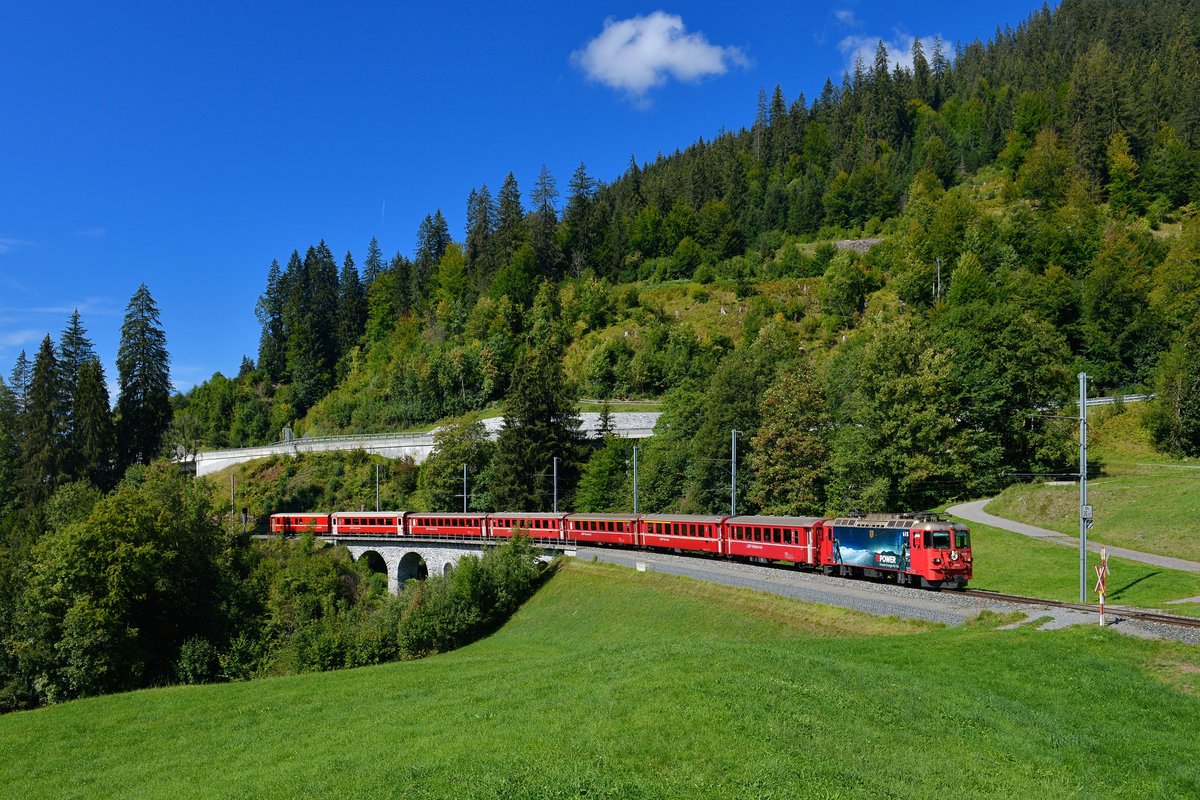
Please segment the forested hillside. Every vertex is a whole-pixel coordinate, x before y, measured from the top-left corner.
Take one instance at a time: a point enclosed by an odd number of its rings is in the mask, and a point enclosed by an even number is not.
[[[1091,392],[1155,391],[1157,398],[1145,419],[1156,447],[1174,456],[1200,456],[1200,5],[1194,0],[1068,0],[982,42],[913,48],[910,67],[898,67],[884,48],[811,98],[764,90],[749,127],[719,133],[602,182],[581,163],[563,187],[547,169],[524,193],[512,175],[468,193],[466,230],[452,233],[440,209],[420,223],[413,257],[386,255],[374,238],[360,258],[306,242],[268,266],[257,310],[262,338],[232,378],[220,374],[169,401],[166,341],[150,291],[141,286],[125,312],[114,415],[103,374],[78,313],[30,359],[22,352],[0,397],[0,710],[146,684],[365,663],[400,654],[396,620],[433,599],[392,606],[366,570],[313,553],[259,551],[234,536],[228,497],[153,458],[277,440],[286,426],[298,435],[392,431],[440,423],[437,452],[421,465],[391,464],[384,495],[395,508],[458,508],[466,463],[474,509],[545,510],[602,511],[632,509],[631,445],[617,438],[585,443],[577,427],[578,398],[655,400],[664,413],[639,454],[639,501],[643,512],[719,512],[729,507],[731,437],[737,435],[739,511],[789,514],[918,509],[988,493],[1033,474],[1063,472],[1075,458],[1070,403],[1080,370],[1092,376]],[[364,503],[369,459],[331,457],[255,467],[243,492],[254,515]],[[486,438],[479,414],[503,412],[507,426],[495,443]]]
[[[755,509],[784,511],[927,506],[949,497],[988,493],[1018,474],[1062,469],[1071,450],[1066,431],[1031,415],[1069,399],[1077,371],[1087,371],[1099,392],[1162,389],[1156,438],[1169,451],[1196,453],[1195,386],[1184,381],[1200,298],[1200,228],[1193,205],[1200,194],[1200,10],[1194,2],[1064,2],[982,42],[925,52],[916,40],[909,68],[896,67],[884,48],[812,99],[762,91],[753,124],[639,165],[605,185],[580,165],[562,191],[546,169],[525,197],[510,173],[495,193],[485,184],[469,193],[464,237],[456,242],[439,210],[420,225],[414,260],[397,254],[388,262],[372,239],[360,272],[350,252],[339,265],[324,242],[271,266],[258,308],[263,327],[257,359],[232,380],[218,375],[176,402],[176,420],[192,447],[275,441],[285,424],[311,434],[400,430],[510,402],[535,368],[536,382],[573,396],[665,399],[662,429],[646,451],[647,508],[711,512],[721,506],[730,428],[744,430],[747,498]],[[596,472],[624,467],[625,458],[573,452],[563,445],[555,452],[610,489],[623,481]],[[524,494],[479,497],[547,504],[527,478],[545,468],[526,454],[513,468],[526,474]],[[590,508],[622,508],[628,500],[610,493],[585,497]],[[874,246],[839,250],[833,241],[864,238]]]

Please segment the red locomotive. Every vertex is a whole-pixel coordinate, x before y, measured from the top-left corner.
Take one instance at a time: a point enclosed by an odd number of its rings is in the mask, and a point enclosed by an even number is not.
[[[306,532],[337,537],[396,537],[474,539],[509,538],[518,530],[537,540],[551,540],[582,544],[614,545],[682,553],[708,554],[767,563],[786,563],[838,575],[880,578],[914,586],[965,588],[972,575],[972,555],[969,528],[931,514],[881,514],[831,519],[813,517],[527,513],[432,513],[386,512],[287,513],[271,515],[270,532],[289,535]]]

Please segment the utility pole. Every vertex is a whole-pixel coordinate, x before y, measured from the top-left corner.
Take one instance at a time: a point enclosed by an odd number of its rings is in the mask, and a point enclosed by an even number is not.
[[[553,459],[553,509],[554,513],[558,513],[557,498],[557,470],[559,457],[555,456]]]
[[[737,516],[737,497],[736,474],[737,452],[737,436],[742,432],[736,429],[731,429],[731,515],[732,516]]]
[[[1093,520],[1092,508],[1088,503],[1087,488],[1087,381],[1089,376],[1081,371],[1078,375],[1079,381],[1079,437],[1080,441],[1079,460],[1080,511],[1079,532],[1080,562],[1079,571],[1080,603],[1087,603],[1087,530],[1092,526]]]
[[[633,514],[638,515],[638,447],[635,443],[633,447]]]
[[[377,462],[375,466],[375,511],[379,513],[380,509],[380,466]]]
[[[463,513],[467,514],[468,497],[467,488],[467,472],[468,466],[465,462],[463,465]]]
[[[231,516],[235,521],[236,525],[236,476],[231,473]]]

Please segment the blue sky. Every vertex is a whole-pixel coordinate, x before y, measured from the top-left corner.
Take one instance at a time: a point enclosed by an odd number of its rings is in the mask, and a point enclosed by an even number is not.
[[[549,166],[563,192],[578,162],[606,183],[621,173],[633,154],[640,162],[752,122],[758,90],[780,84],[790,102],[802,90],[811,100],[829,75],[837,79],[861,47],[871,55],[879,38],[907,52],[913,38],[939,35],[949,43],[989,38],[1000,24],[1017,25],[1041,2],[1002,0],[989,3],[763,2],[663,4],[618,2],[532,3],[114,3],[92,2],[9,2],[0,7],[0,370],[6,380],[20,349],[33,354],[47,332],[57,340],[73,308],[79,309],[112,384],[123,309],[139,284],[145,281],[160,307],[176,388],[183,390],[219,371],[235,374],[243,354],[256,356],[259,328],[253,312],[269,265],[324,238],[339,259],[350,249],[360,265],[372,235],[386,252],[411,255],[420,219],[440,207],[461,240],[468,192],[484,182],[494,191],[511,170],[526,197],[542,164]]]

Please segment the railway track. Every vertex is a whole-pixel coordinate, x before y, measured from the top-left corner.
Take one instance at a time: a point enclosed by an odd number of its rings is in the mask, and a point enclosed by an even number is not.
[[[1089,613],[1099,613],[1098,607],[1093,604],[1082,604],[1012,595],[982,590],[969,589],[960,591],[943,588],[942,592],[1021,605],[1030,605],[1069,609]],[[1177,627],[1200,629],[1200,619],[1146,611],[1116,606],[1108,606],[1105,613],[1110,616],[1156,624],[1169,625]]]

